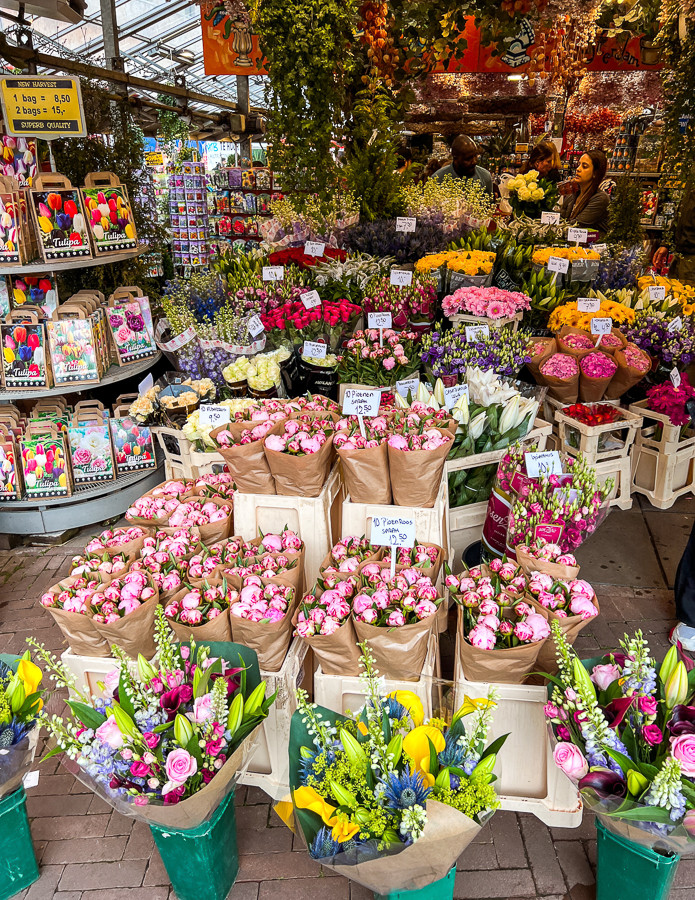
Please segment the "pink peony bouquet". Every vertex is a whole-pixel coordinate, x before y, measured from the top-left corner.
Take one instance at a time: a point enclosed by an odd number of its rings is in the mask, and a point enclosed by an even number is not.
[[[388,446],[394,450],[403,451],[423,450],[427,451],[436,450],[446,444],[450,444],[453,440],[452,435],[440,429],[434,428],[428,428],[419,433],[395,434],[390,436],[388,440]]]
[[[274,421],[270,416],[258,424],[243,431],[240,437],[235,436],[230,430],[226,429],[216,432],[214,439],[219,447],[226,449],[236,445],[244,445],[261,440],[266,437],[277,421],[282,421],[287,417],[283,414],[278,414],[280,418]]]
[[[238,592],[232,588],[228,587],[225,581],[220,584],[211,584],[206,581],[198,588],[191,588],[180,592],[165,605],[164,610],[166,617],[182,625],[196,626],[207,623],[226,613],[232,603],[236,602],[239,596]]]
[[[328,636],[333,634],[348,621],[352,610],[351,602],[357,592],[360,581],[358,575],[351,575],[347,579],[337,582],[333,588],[324,590],[318,597],[313,594],[305,596],[299,608],[294,634],[304,639],[319,635]]]
[[[116,579],[106,586],[100,592],[93,600],[94,607],[98,610],[93,617],[94,621],[101,624],[111,624],[139,609],[143,604],[152,598],[157,596],[157,590],[152,585],[149,575],[140,571],[132,571]]]
[[[593,618],[598,615],[599,611],[594,590],[590,584],[584,580],[578,579],[567,581],[556,579],[546,573],[534,572],[529,576],[528,591],[535,601],[548,610],[553,612],[557,618],[565,618],[569,616],[578,616],[586,620]]]
[[[445,297],[442,302],[442,309],[447,318],[460,313],[493,319],[512,318],[519,312],[531,309],[531,300],[526,294],[519,292],[512,292],[493,287],[461,287],[452,294]]]
[[[296,532],[285,527],[280,534],[269,533],[265,534],[261,533],[261,539],[258,550],[263,553],[300,553],[305,547],[304,543]]]
[[[284,617],[294,601],[295,593],[294,588],[288,585],[268,584],[264,585],[260,576],[252,575],[244,579],[238,599],[231,605],[231,615],[238,618],[245,619],[258,624],[270,624],[280,622]]]
[[[533,559],[555,563],[559,565],[574,567],[578,565],[575,556],[571,553],[563,552],[559,544],[550,542],[541,537],[533,540],[527,545],[523,546],[524,551]]]
[[[101,554],[95,553],[86,553],[82,556],[76,556],[72,559],[70,576],[81,576],[91,581],[107,581],[128,568],[128,554],[120,553],[110,555],[106,553]]]
[[[246,561],[239,561],[227,568],[222,567],[221,571],[224,576],[236,576],[242,579],[251,575],[257,575],[263,578],[270,578],[287,573],[298,566],[297,558],[292,559],[288,556],[283,554],[272,555],[266,554]]]
[[[269,421],[275,423],[285,418],[293,411],[300,408],[300,403],[296,401],[289,403],[273,398],[260,398],[251,405],[242,410],[236,412],[233,417],[233,421],[238,422],[252,422],[261,423]]]
[[[169,517],[181,504],[177,498],[164,496],[144,495],[136,500],[126,511],[126,518],[130,520],[140,520],[145,522],[162,523],[166,521]]]
[[[441,548],[434,545],[428,545],[418,544],[411,548],[398,548],[396,556],[396,566],[413,567],[423,570],[431,570],[436,567],[441,554]],[[385,551],[382,562],[390,565],[391,561],[391,549]]]
[[[265,439],[265,447],[270,450],[289,454],[295,456],[310,455],[319,452],[326,442],[333,435],[333,423],[331,419],[317,418],[308,418],[308,420],[292,419],[284,421],[282,433],[276,434],[269,434]]]
[[[376,563],[369,563],[361,570],[359,591],[352,600],[353,614],[356,622],[361,622],[378,627],[399,627],[428,619],[435,615],[441,601],[431,580],[414,568],[408,568],[395,575],[393,581],[389,577],[389,573]]]
[[[94,583],[83,577],[77,576],[69,580],[70,584],[65,584],[62,589],[46,592],[40,598],[41,605],[45,608],[55,608],[79,614],[86,615],[94,603],[94,598],[97,592],[97,588]]]
[[[357,416],[350,416],[340,419],[335,425],[334,448],[339,449],[349,450],[362,449],[368,449],[379,446],[386,438],[390,430],[390,424],[385,416],[381,415],[363,420],[365,434],[363,436]]]
[[[505,559],[493,559],[489,566],[478,566],[467,569],[459,576],[454,575],[445,563],[445,584],[456,603],[463,608],[477,610],[482,600],[491,600],[499,607],[504,608],[511,607],[522,598],[526,589],[527,579],[516,564]]]
[[[344,573],[355,572],[364,562],[376,557],[380,554],[381,548],[371,545],[367,537],[348,536],[340,540],[332,547],[328,557],[321,566],[321,573]]]
[[[222,565],[236,565],[244,560],[254,560],[258,552],[257,548],[240,538],[234,537],[214,544],[209,547],[205,546],[189,560],[189,574],[192,579],[199,579],[211,575],[214,570]]]
[[[187,528],[225,521],[230,517],[230,509],[226,506],[220,506],[213,500],[191,499],[177,506],[171,513],[167,525],[171,528]]]
[[[150,491],[150,496],[167,498],[170,497],[178,497],[188,492],[192,484],[188,481],[180,480],[169,480],[157,486]]]
[[[230,472],[221,472],[217,473],[212,473],[200,476],[193,484],[194,488],[202,491],[211,496],[233,496],[233,480]]]
[[[291,401],[299,403],[299,410],[300,414],[306,412],[317,412],[340,413],[340,406],[333,400],[321,394],[309,395],[309,399],[301,398],[297,401]]]
[[[85,553],[89,554],[95,553],[129,544],[144,538],[147,533],[141,528],[135,526],[104,530],[100,535],[89,541],[85,547]]]

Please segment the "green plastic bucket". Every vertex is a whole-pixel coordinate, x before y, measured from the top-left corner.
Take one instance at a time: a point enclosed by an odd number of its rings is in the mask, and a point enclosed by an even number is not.
[[[681,858],[677,855],[664,855],[613,833],[597,819],[597,877],[596,900],[667,900]]]
[[[157,825],[149,826],[178,900],[224,900],[229,894],[235,881],[239,869],[234,799],[233,790],[222,802],[210,820],[195,828],[187,830],[168,829]]]
[[[453,896],[456,871],[456,866],[454,866],[445,877],[422,888],[414,890],[407,890],[391,892],[385,895],[379,894],[375,894],[375,900],[453,900]]]
[[[39,879],[39,870],[34,851],[26,808],[26,797],[23,787],[0,800],[0,900],[6,900],[23,890]]]

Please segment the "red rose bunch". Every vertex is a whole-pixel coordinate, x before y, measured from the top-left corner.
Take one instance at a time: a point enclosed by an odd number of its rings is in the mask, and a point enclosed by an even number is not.
[[[621,417],[621,413],[620,409],[609,404],[588,404],[576,403],[562,409],[563,414],[584,424],[592,426],[612,423],[618,421]]]
[[[322,301],[320,305],[309,309],[300,301],[288,302],[260,317],[269,340],[276,343],[281,343],[283,339],[291,341],[294,345],[299,346],[306,340],[314,341],[321,337],[328,337],[330,349],[336,349],[343,334],[352,330],[351,324],[356,320],[362,309],[345,298],[337,301]]]
[[[326,246],[322,257],[318,257],[306,254],[302,247],[293,247],[280,250],[270,254],[268,262],[269,266],[284,266],[295,265],[300,268],[304,269],[313,267],[326,259],[331,260],[337,259],[343,262],[347,257],[347,251]]]

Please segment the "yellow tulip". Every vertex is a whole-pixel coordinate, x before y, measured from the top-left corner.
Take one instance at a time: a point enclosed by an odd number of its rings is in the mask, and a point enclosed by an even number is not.
[[[125,227],[125,235],[130,239],[135,239],[135,233],[132,223],[128,222]]]
[[[6,347],[3,350],[4,359],[8,364],[13,362],[15,359],[15,354],[10,348]]]
[[[59,476],[59,486],[62,487],[66,487],[67,482],[66,481],[66,476],[64,473]]]
[[[98,205],[96,201],[93,197],[89,197],[87,200],[87,204],[88,208],[90,211],[96,209]]]
[[[397,690],[387,695],[387,698],[396,700],[399,703],[407,710],[414,725],[415,726],[421,726],[424,720],[424,710],[423,705],[419,697],[413,692],[405,690]]]
[[[415,769],[423,775],[424,782],[429,786],[433,786],[436,777],[429,772],[430,758],[430,749],[429,740],[435,748],[436,753],[440,753],[445,748],[446,742],[441,731],[433,726],[421,725],[406,735],[403,741],[403,752],[413,760]]]
[[[38,219],[39,224],[43,232],[49,233],[53,230],[53,226],[51,220],[44,216],[39,216]]]
[[[40,481],[43,477],[44,471],[42,466],[38,465],[37,466],[35,470],[34,469],[37,480]]]
[[[108,230],[110,226],[110,220],[105,217],[102,217],[100,223],[102,227],[103,228],[108,231]]]
[[[15,288],[13,292],[15,302],[20,305],[26,303],[26,296],[24,292],[19,288]]]
[[[17,668],[17,675],[24,684],[26,696],[35,693],[38,689],[42,679],[42,670],[29,660],[21,659]],[[37,712],[43,707],[43,701],[39,699],[38,704],[36,708]]]
[[[8,240],[5,245],[5,249],[9,252],[11,252],[15,250],[15,246],[13,241],[9,240]]]

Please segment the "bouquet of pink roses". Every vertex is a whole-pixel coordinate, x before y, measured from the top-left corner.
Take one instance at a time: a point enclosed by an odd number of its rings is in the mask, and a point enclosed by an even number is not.
[[[265,454],[271,472],[275,480],[277,493],[313,497],[319,496],[332,467],[334,451],[333,446],[333,420],[322,413],[319,417],[303,416],[308,422],[296,417],[275,425],[264,441]]]
[[[331,577],[332,587],[322,588],[320,580],[312,593],[305,596],[294,615],[295,634],[310,646],[324,674],[341,675],[359,675],[359,652],[356,635],[351,617],[352,609],[351,602],[359,588],[360,580],[357,574],[333,573]],[[329,573],[325,573],[328,581]]]
[[[225,579],[204,580],[199,588],[184,587],[171,598],[164,607],[164,612],[171,627],[179,641],[231,641],[229,606],[239,598],[239,592],[229,585]]]
[[[386,440],[390,430],[390,421],[385,415],[364,419],[361,428],[357,416],[351,416],[340,419],[335,425],[334,447],[342,463],[343,475],[350,498],[354,502],[365,502],[388,505],[391,503],[391,488],[389,476],[388,454]]]
[[[390,479],[394,505],[432,508],[439,491],[446,458],[453,445],[452,431],[447,429],[445,419],[432,421],[432,416],[421,416],[417,413],[410,413],[398,422],[399,433],[393,434],[388,438],[388,455]]]
[[[132,571],[115,579],[109,584],[100,588],[92,601],[92,611],[88,612],[97,631],[109,645],[115,645],[135,660],[140,653],[147,659],[151,659],[155,654],[154,637],[154,627],[155,613],[159,600],[158,588],[149,574],[141,571]]]
[[[288,582],[276,577],[272,582],[258,575],[251,575],[241,580],[238,599],[230,606],[232,636],[234,640],[256,651],[260,666],[264,671],[275,672],[282,668],[292,634],[292,618],[298,597],[297,590]]]
[[[569,644],[573,644],[581,630],[601,611],[593,588],[587,581],[578,579],[568,580],[554,579],[546,573],[534,572],[529,576],[528,593],[532,604],[536,609],[545,611],[550,622],[557,620],[561,630]],[[539,670],[552,674],[557,671],[554,645],[550,641],[540,651],[537,664]]]
[[[237,490],[244,492],[270,494],[275,494],[275,485],[265,455],[263,440],[278,423],[287,420],[287,411],[280,411],[269,413],[261,411],[257,414],[263,417],[253,424],[256,420],[243,420],[232,422],[214,429],[210,433],[210,438],[214,442],[225,461]]]

